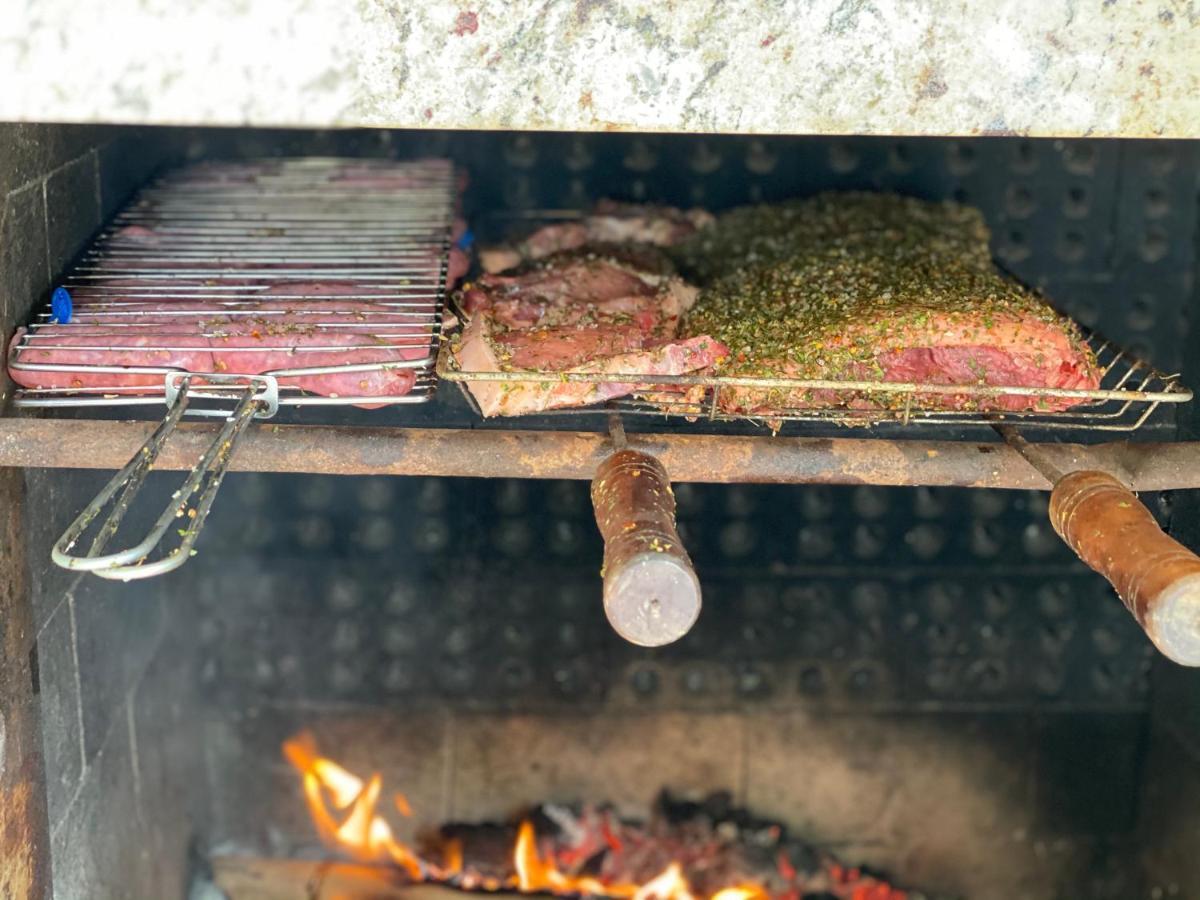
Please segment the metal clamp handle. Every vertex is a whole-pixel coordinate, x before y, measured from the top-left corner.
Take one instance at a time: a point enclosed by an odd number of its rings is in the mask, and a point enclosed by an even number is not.
[[[168,414],[138,451],[71,523],[53,547],[52,560],[59,566],[117,580],[145,579],[179,568],[189,558],[240,439],[255,417],[270,417],[277,407],[278,391],[276,380],[270,376],[203,375],[206,381],[241,384],[233,413],[215,410],[191,410],[200,415],[225,415],[225,423],[141,542],[121,551],[100,555],[119,529],[162,449],[187,410],[193,395],[229,397],[228,388],[214,391],[196,390],[190,373],[175,372],[167,376]],[[180,544],[154,562],[144,562],[178,519],[184,519],[184,526],[178,529]],[[111,501],[111,507],[85,555],[71,555],[71,550]],[[195,494],[200,493],[194,506],[189,506]]]
[[[223,373],[203,374],[203,384],[195,384],[191,379],[196,376],[184,371],[174,371],[167,374],[165,380],[165,394],[168,407],[174,407],[184,390],[194,398],[239,400],[249,386],[254,388],[257,405],[254,417],[261,419],[271,418],[277,413],[279,406],[279,391],[277,377],[269,375],[238,375]],[[190,408],[188,414],[212,417],[226,417],[230,414],[221,408]]]

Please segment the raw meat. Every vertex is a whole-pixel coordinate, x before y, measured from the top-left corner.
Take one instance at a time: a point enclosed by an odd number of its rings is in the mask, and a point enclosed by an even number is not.
[[[881,201],[870,195],[850,195],[840,207],[821,205],[810,212],[819,218],[805,227],[814,240],[794,246],[789,257],[750,267],[722,279],[703,292],[685,327],[685,333],[710,335],[727,344],[732,354],[715,370],[722,375],[837,381],[907,382],[929,384],[1094,389],[1100,385],[1095,359],[1074,325],[1031,292],[997,272],[977,238],[961,228],[966,215],[951,207],[943,217],[928,207],[909,233],[879,226],[895,209],[893,198]],[[818,389],[725,387],[719,401],[725,412],[766,416],[785,409],[845,405],[864,408],[904,406],[905,394]],[[1075,405],[1076,399],[1006,395],[980,399],[958,394],[923,394],[914,401],[920,408],[1059,411]],[[837,208],[836,219],[820,219],[820,210]]]
[[[240,163],[202,163],[171,174],[118,216],[118,225],[100,241],[68,281],[74,306],[71,322],[23,329],[13,338],[10,370],[16,383],[32,388],[137,394],[162,387],[166,371],[277,375],[280,385],[332,397],[364,398],[360,405],[374,408],[371,398],[406,395],[433,354],[435,289],[442,276],[450,287],[468,270],[469,257],[456,245],[446,261],[442,246],[448,230],[455,245],[466,230],[466,221],[431,215],[427,226],[391,216],[391,202],[427,205],[448,186],[453,170],[447,161],[264,160]],[[344,225],[294,215],[297,201],[361,211],[383,237],[365,253],[342,254],[334,237]],[[211,232],[211,224],[179,211],[201,204],[220,211],[230,199],[261,195],[264,211],[241,219],[236,205],[227,227]],[[274,214],[298,224],[276,225]],[[35,366],[71,367],[60,371],[40,370]],[[459,197],[465,184],[460,175],[456,183]]]
[[[311,301],[297,307],[293,300],[261,300],[221,304],[222,313],[213,314],[211,303],[126,302],[118,308],[130,323],[116,326],[110,310],[100,318],[81,305],[70,325],[38,330],[28,335],[19,329],[12,346],[22,346],[17,364],[9,367],[15,382],[30,388],[112,388],[114,393],[137,393],[147,387],[160,387],[166,370],[179,369],[199,373],[269,374],[281,370],[357,365],[381,367],[367,370],[278,376],[280,384],[331,397],[402,395],[411,391],[417,373],[411,368],[387,369],[382,366],[426,359],[431,352],[426,316],[365,302],[343,300]],[[30,370],[21,365],[61,365],[146,367],[159,371],[122,373]],[[288,285],[305,291],[322,290],[331,296],[355,288],[351,285]]]
[[[675,277],[644,271],[623,262],[590,252],[567,252],[512,275],[487,275],[463,291],[460,303],[469,320],[451,347],[458,366],[466,372],[544,372],[607,375],[681,375],[713,365],[725,352],[725,347],[701,334],[684,341],[675,339],[681,317],[695,299],[695,290]],[[556,408],[586,405],[651,388],[636,381],[614,383],[469,381],[469,388],[485,416],[522,414]]]
[[[207,190],[227,185],[261,184],[276,187],[307,189],[315,185],[342,185],[356,188],[401,189],[427,186],[431,174],[443,174],[449,163],[439,159],[398,162],[390,160],[365,158],[356,160],[294,159],[281,158],[240,162],[218,161],[197,163],[169,175],[167,181],[171,188],[183,187]]]
[[[713,223],[714,217],[704,210],[694,209],[685,211],[666,206],[627,204],[602,199],[591,213],[580,220],[542,227],[517,244],[488,248],[480,252],[480,261],[485,271],[494,273],[511,269],[524,260],[542,259],[561,251],[602,244],[643,244],[662,247],[671,246]]]

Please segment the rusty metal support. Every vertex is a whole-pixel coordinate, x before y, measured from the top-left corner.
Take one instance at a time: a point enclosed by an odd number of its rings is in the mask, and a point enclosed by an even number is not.
[[[629,434],[629,446],[659,457],[675,482],[916,485],[1048,490],[1050,483],[1015,450],[1002,443],[988,443],[856,438],[731,437],[685,434]],[[266,425],[249,430],[230,468],[241,471],[530,478],[591,480],[600,462],[612,451],[611,440],[605,433],[582,432]],[[119,469],[155,426],[145,422],[0,418],[0,466]],[[1200,442],[1140,444],[1115,442],[1095,445],[1046,444],[1042,451],[1063,470],[1094,469],[1110,472],[1135,490],[1200,488]],[[157,469],[188,469],[212,436],[213,425],[186,423],[163,451]]]
[[[0,467],[0,675],[0,824],[0,898],[43,898],[49,883],[49,842],[36,669],[37,630],[33,612],[32,587],[27,576],[26,542],[24,531],[25,494],[22,473]]]

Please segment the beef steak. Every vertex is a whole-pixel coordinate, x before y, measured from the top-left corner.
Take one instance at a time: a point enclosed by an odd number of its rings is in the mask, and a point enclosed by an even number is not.
[[[860,194],[845,196],[839,205],[822,196],[808,208],[809,222],[796,212],[795,233],[802,234],[786,257],[777,245],[757,262],[720,279],[704,290],[687,320],[683,333],[709,335],[729,346],[730,356],[716,368],[717,374],[811,380],[1090,389],[1100,386],[1096,360],[1075,326],[1035,294],[1000,274],[991,263],[980,230],[982,219],[954,206]],[[906,394],[785,388],[722,388],[720,404],[724,412],[766,416],[789,408],[901,406],[907,402]],[[923,394],[916,401],[921,408],[1061,411],[1077,400],[1013,394],[980,399],[958,394]],[[917,211],[912,229],[903,230],[903,211]]]
[[[164,370],[181,369],[196,373],[266,374],[286,370],[362,365],[364,370],[279,376],[279,384],[327,396],[402,396],[413,389],[415,369],[384,367],[424,359],[429,355],[428,315],[366,302],[335,299],[303,302],[267,298],[223,303],[217,313],[211,303],[186,302],[139,302],[132,299],[118,304],[123,323],[114,325],[113,301],[106,301],[104,313],[92,312],[93,304],[78,304],[71,324],[27,333],[20,328],[11,345],[21,349],[9,375],[24,387],[73,389],[104,388],[114,393],[136,394],[162,385]],[[290,284],[284,294],[295,291],[332,298],[359,290],[353,284]],[[22,368],[28,365],[149,368],[158,372],[53,371]]]
[[[480,262],[485,271],[493,273],[514,268],[523,261],[542,259],[562,251],[603,244],[641,244],[662,247],[671,246],[714,223],[713,215],[701,209],[681,210],[674,207],[623,203],[601,199],[590,214],[577,221],[546,225],[516,243],[491,247],[480,252]]]
[[[679,375],[710,367],[725,353],[724,346],[699,333],[686,340],[676,340],[681,317],[694,301],[696,291],[676,277],[643,270],[628,262],[585,250],[564,252],[510,275],[487,275],[461,292],[460,305],[468,318],[462,333],[450,346],[457,364],[463,371],[654,375]],[[646,385],[636,382],[595,383],[564,381],[550,383],[507,381],[470,381],[468,385],[484,416],[513,415],[590,404],[637,392]]]

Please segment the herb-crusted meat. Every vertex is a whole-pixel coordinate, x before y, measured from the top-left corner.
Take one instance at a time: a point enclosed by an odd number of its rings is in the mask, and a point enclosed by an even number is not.
[[[713,227],[700,230],[668,249],[683,276],[702,286],[742,270],[789,260],[798,252],[834,244],[847,251],[857,248],[870,253],[875,248],[893,248],[900,253],[915,249],[928,258],[939,258],[990,268],[989,231],[979,210],[951,202],[934,203],[893,194],[857,192],[833,192],[781,203],[739,207],[721,214]]]
[[[717,280],[704,290],[686,322],[685,333],[710,335],[728,346],[731,354],[715,371],[725,375],[843,381],[847,380],[1086,389],[1099,387],[1095,360],[1073,325],[1032,292],[997,272],[988,256],[985,230],[978,212],[951,204],[934,204],[882,195],[823,196],[789,206],[782,216],[790,223],[784,236],[738,234],[728,239],[757,262]],[[721,398],[724,411],[763,416],[783,409],[847,404],[844,391],[726,388]],[[1060,410],[1073,405],[1072,399],[1010,395],[980,400],[946,394],[921,397],[923,407]],[[904,404],[903,394],[852,396],[849,406]],[[723,241],[719,224],[712,239]]]

